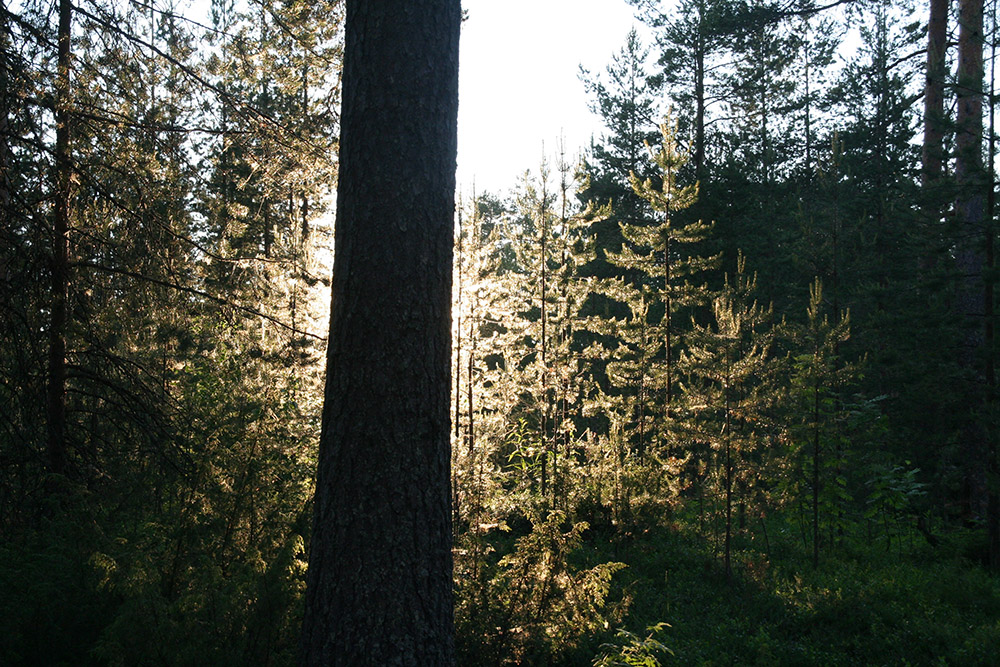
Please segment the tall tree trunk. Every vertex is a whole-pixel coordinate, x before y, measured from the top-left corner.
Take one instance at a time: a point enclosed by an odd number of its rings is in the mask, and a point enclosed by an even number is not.
[[[726,356],[726,382],[724,386],[725,398],[725,431],[724,435],[725,457],[725,527],[724,564],[727,580],[731,578],[732,573],[731,562],[732,503],[733,470],[732,453],[732,438],[731,407],[729,393],[729,354],[727,349]]]
[[[950,0],[930,0],[930,11],[928,29],[926,76],[924,94],[924,128],[922,154],[922,184],[925,190],[933,187],[942,175],[944,156],[943,140],[945,123],[944,92],[946,72],[947,22]],[[932,205],[931,212],[936,213],[940,207]]]
[[[453,452],[457,450],[457,446],[461,441],[461,420],[460,415],[461,391],[462,343],[463,273],[463,265],[465,261],[463,254],[462,204],[459,200],[456,234],[456,257],[454,262],[457,272],[456,296],[453,305],[456,311],[453,315],[455,325],[454,356],[454,383],[452,391],[453,409]],[[459,486],[456,467],[453,460],[452,481],[452,501],[453,523],[458,523],[460,516],[460,509]],[[476,206],[474,194],[472,206]]]
[[[705,75],[705,59],[707,47],[707,41],[704,37],[704,3],[699,4],[699,33],[695,56],[695,100],[696,104],[694,162],[696,179],[700,182],[705,178],[705,124],[706,106]]]
[[[984,414],[992,415],[996,401],[996,390],[994,306],[995,234],[996,184],[994,161],[996,153],[995,114],[995,86],[997,25],[996,2],[991,7],[990,72],[987,170],[988,188],[987,192],[985,268],[989,278],[984,281],[985,342],[986,358],[985,372],[986,392]],[[987,454],[988,458],[987,473],[987,522],[989,566],[994,570],[1000,570],[1000,490],[997,486],[1000,481],[1000,463],[996,438],[988,438]]]
[[[671,429],[673,397],[673,370],[672,347],[673,343],[672,336],[672,310],[674,306],[672,301],[671,248],[671,232],[669,228],[664,241],[663,261],[664,269],[664,320],[665,338],[664,342],[665,350],[665,408],[664,413],[665,417],[664,430]]]
[[[811,36],[809,32],[810,25],[807,17],[803,22],[803,28],[806,34],[804,41],[805,56],[804,61],[805,106],[804,113],[805,153],[805,176],[808,181],[813,179],[812,158],[812,118],[811,64],[810,42]]]
[[[672,337],[672,271],[671,254],[672,220],[673,188],[676,177],[673,171],[673,163],[668,162],[668,167],[664,173],[665,195],[665,208],[664,215],[666,226],[662,259],[664,275],[664,288],[663,292],[664,312],[663,316],[664,336],[664,360],[665,380],[664,430],[666,434],[671,427],[673,394]]]
[[[10,171],[12,164],[8,138],[10,132],[8,116],[12,113],[11,105],[13,101],[9,86],[8,71],[13,68],[13,60],[8,54],[11,47],[12,36],[10,30],[8,17],[4,14],[0,19],[0,59],[0,93],[0,215],[7,224],[12,224],[11,193]],[[0,280],[6,279],[5,273],[0,273]],[[0,233],[5,233],[9,230],[0,229]]]
[[[950,0],[930,0],[928,31],[926,72],[924,95],[924,128],[922,152],[921,181],[923,192],[923,213],[926,224],[935,225],[940,221],[943,205],[942,180],[945,157],[944,141],[946,120],[945,113],[945,95],[948,15]],[[921,257],[920,266],[922,272],[933,268],[937,262],[936,253],[932,250]],[[931,234],[935,233],[932,227]]]
[[[455,348],[454,405],[454,413],[453,422],[455,444],[461,441],[460,422],[461,380],[462,328],[463,284],[463,265],[465,260],[463,254],[462,211],[459,207],[457,226],[456,264],[457,268],[457,287],[455,305],[458,311],[454,314],[456,337],[454,344]],[[473,197],[473,206],[476,206],[474,195]]]
[[[819,501],[820,479],[820,403],[819,380],[816,379],[813,389],[813,423],[812,490],[813,557],[813,567],[818,569],[819,557]]]
[[[452,253],[457,134],[458,47],[461,12],[459,0],[417,0],[400,4],[347,0],[341,143],[328,365],[315,504],[315,525],[308,571],[301,658],[304,665],[452,665],[454,660],[453,638],[449,418]]]
[[[49,335],[48,382],[47,393],[47,442],[50,471],[60,474],[66,470],[66,334],[68,319],[67,305],[69,277],[68,254],[68,238],[72,181],[71,142],[71,47],[71,0],[59,0],[58,48],[56,94],[55,202],[51,254],[51,315]]]
[[[543,501],[546,497],[547,487],[547,468],[551,445],[549,434],[551,415],[551,406],[549,384],[547,321],[548,317],[547,304],[547,262],[548,210],[547,173],[543,163],[541,176],[542,180],[542,187],[539,205],[540,251],[540,315],[541,337],[540,343],[541,361],[541,388],[542,404],[540,412],[541,426],[540,433],[542,449],[540,495]]]
[[[956,153],[955,179],[958,192],[956,206],[960,238],[956,245],[955,262],[959,281],[956,302],[957,314],[965,326],[965,335],[959,350],[959,364],[967,369],[969,406],[979,405],[983,397],[984,373],[980,359],[984,344],[983,273],[985,228],[984,209],[987,181],[982,159],[983,81],[983,0],[959,0],[959,56],[957,82]],[[965,447],[962,458],[966,461],[967,511],[977,513],[985,509],[985,487],[982,475],[987,450],[983,430],[969,410],[963,436]]]

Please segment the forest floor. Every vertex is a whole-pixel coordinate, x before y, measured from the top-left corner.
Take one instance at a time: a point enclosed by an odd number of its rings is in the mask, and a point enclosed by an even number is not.
[[[653,635],[674,653],[660,664],[714,665],[1000,665],[1000,577],[992,576],[975,561],[983,531],[962,529],[940,534],[940,543],[934,548],[917,531],[897,533],[892,540],[864,535],[841,539],[821,552],[818,569],[813,567],[811,545],[807,549],[800,531],[789,526],[770,525],[767,549],[758,540],[738,542],[732,556],[733,574],[727,579],[721,556],[721,541],[700,536],[693,523],[681,521],[632,534],[604,536],[598,528],[585,543],[586,559],[623,561],[628,567],[615,575],[616,588],[611,597],[628,600],[625,628],[640,640]],[[662,621],[670,625],[655,633],[646,629]],[[600,649],[596,641],[585,649],[591,657]],[[580,655],[567,664],[591,664]]]

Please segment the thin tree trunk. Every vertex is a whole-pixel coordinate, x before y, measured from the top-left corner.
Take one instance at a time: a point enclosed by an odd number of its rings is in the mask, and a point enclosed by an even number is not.
[[[307,195],[303,192],[301,195],[301,204],[300,208],[301,214],[301,233],[303,246],[306,250],[305,251],[304,261],[308,261],[308,241],[310,233],[310,225],[309,200]]]
[[[542,400],[541,423],[542,462],[541,467],[541,498],[546,499],[548,464],[548,459],[550,452],[549,424],[551,417],[551,405],[548,382],[549,376],[548,362],[547,309],[547,238],[548,234],[547,215],[547,176],[543,171],[542,178],[542,189],[539,207],[540,245],[540,312],[541,334],[541,396]]]
[[[672,347],[673,343],[672,336],[672,298],[670,248],[671,235],[669,228],[665,239],[664,256],[665,286],[664,301],[665,339],[665,421],[664,428],[669,430],[672,419],[673,385]]]
[[[699,182],[705,177],[705,116],[706,112],[705,89],[705,53],[706,47],[703,33],[704,27],[699,24],[699,34],[695,57],[695,100],[696,104],[694,161],[696,178]],[[704,22],[704,8],[703,3],[699,6],[699,21]]]
[[[732,573],[731,566],[731,544],[732,522],[732,497],[733,475],[731,435],[728,433],[729,421],[729,409],[727,404],[726,414],[727,428],[727,434],[725,438],[726,474],[725,497],[725,527],[724,550],[724,564],[726,577],[730,578]]]
[[[559,164],[560,178],[560,211],[559,224],[562,231],[559,248],[560,254],[559,275],[560,285],[559,302],[561,306],[559,318],[559,330],[557,335],[559,359],[559,369],[556,375],[559,386],[559,394],[554,396],[556,421],[553,430],[554,448],[552,486],[552,508],[558,510],[559,492],[565,485],[560,478],[557,465],[560,455],[567,455],[569,435],[562,427],[568,417],[569,376],[571,363],[572,331],[569,302],[569,275],[572,270],[568,266],[570,254],[570,225],[568,217],[568,193],[569,189],[568,176],[569,166],[566,162],[564,144],[561,139]]]
[[[467,434],[468,436],[468,451],[471,456],[475,449],[474,387],[473,374],[477,348],[477,340],[474,325],[475,321],[474,316],[475,311],[470,308],[470,341],[471,347],[468,358],[467,366],[467,381],[466,386],[467,398],[468,420]]]
[[[804,174],[807,182],[811,182],[813,178],[812,157],[813,140],[812,133],[812,111],[811,52],[812,41],[810,17],[807,15],[802,18],[800,25],[803,35],[803,69],[805,93],[804,110],[804,147],[805,151],[804,162]]]
[[[672,416],[673,385],[672,348],[672,304],[671,245],[672,230],[671,207],[675,176],[673,172],[672,163],[667,163],[671,165],[665,174],[667,191],[665,195],[666,204],[664,213],[666,226],[663,254],[664,284],[663,298],[664,302],[665,356],[665,417],[664,430],[669,429]]]
[[[461,12],[459,0],[415,0],[402,4],[347,0],[339,177],[330,335],[315,506],[315,525],[308,572],[301,654],[302,665],[380,665],[437,666],[454,664],[450,490],[450,400],[452,255],[457,132],[458,49]]]
[[[467,433],[468,445],[468,455],[470,459],[470,465],[475,465],[477,470],[475,511],[477,516],[482,512],[482,485],[484,458],[476,456],[475,449],[474,389],[473,375],[476,351],[476,338],[472,323],[476,320],[472,319],[474,311],[470,311],[470,336],[471,348],[468,356],[466,389],[467,395],[468,421]]]
[[[455,310],[453,317],[455,325],[454,356],[454,386],[452,390],[453,412],[453,452],[457,450],[461,440],[461,397],[462,342],[463,272],[464,257],[463,252],[462,204],[460,199],[458,208],[457,227],[457,236],[455,266],[457,273],[457,282],[456,297],[453,305]],[[460,509],[459,486],[457,468],[453,460],[452,479],[452,501],[453,523],[457,524],[460,518]],[[475,199],[473,195],[473,206],[475,207]]]
[[[49,467],[53,473],[64,473],[67,461],[66,444],[66,337],[68,322],[68,303],[69,267],[68,255],[72,178],[71,143],[71,19],[72,7],[69,0],[59,0],[58,49],[56,99],[55,199],[51,265],[51,315],[49,335],[47,414]]]
[[[462,329],[463,265],[464,260],[463,247],[462,212],[460,206],[458,213],[458,221],[456,253],[457,279],[457,294],[455,303],[456,311],[454,315],[456,336],[455,345],[454,411],[454,440],[457,445],[461,437],[460,427],[461,377]],[[477,205],[473,196],[473,206]]]
[[[261,216],[263,223],[263,249],[265,258],[271,258],[274,241],[274,230],[270,215],[271,206],[268,197],[263,199]]]
[[[812,486],[812,512],[813,534],[813,567],[818,569],[819,555],[819,513],[820,455],[819,392],[819,385],[818,380],[813,388],[814,396],[813,416],[814,420],[813,431],[813,463]]]
[[[996,401],[996,384],[994,350],[994,300],[995,232],[996,184],[994,161],[996,152],[995,119],[995,78],[997,26],[996,5],[995,1],[991,7],[991,40],[989,112],[989,137],[987,157],[988,177],[986,228],[986,270],[989,276],[984,285],[985,337],[986,363],[986,388],[985,413],[989,414]],[[992,570],[1000,570],[1000,490],[996,487],[1000,480],[1000,467],[996,437],[988,440],[987,491],[987,524],[989,551],[989,564]]]
[[[646,312],[645,303],[642,314],[641,332],[641,355],[638,394],[638,433],[639,437],[638,448],[638,460],[643,462],[645,453],[645,417],[646,383],[647,364],[646,357],[647,346],[646,319]]]
[[[726,358],[726,381],[723,388],[725,393],[725,455],[726,459],[725,468],[726,477],[725,490],[725,503],[726,507],[724,557],[725,571],[727,579],[731,578],[731,565],[732,499],[733,476],[731,407],[729,394],[730,368],[729,353],[727,349]]]
[[[8,138],[10,132],[8,117],[12,111],[11,106],[12,100],[9,88],[8,69],[13,62],[0,63],[0,213],[9,225],[12,221],[10,169],[12,164]],[[5,52],[11,48],[11,36],[9,32],[8,17],[5,15],[0,18],[0,48]],[[0,272],[0,280],[6,279],[5,275]]]

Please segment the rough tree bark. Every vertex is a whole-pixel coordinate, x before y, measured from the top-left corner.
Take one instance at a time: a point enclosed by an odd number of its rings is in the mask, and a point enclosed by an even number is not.
[[[457,137],[458,45],[461,9],[458,0],[416,0],[400,3],[348,0],[332,307],[327,377],[301,655],[304,665],[452,665],[453,639],[449,418],[452,243]]]
[[[930,0],[929,12],[924,99],[922,157],[921,165],[922,209],[926,224],[931,225],[929,230],[932,235],[937,234],[935,228],[940,222],[945,201],[944,165],[946,160],[944,141],[947,120],[945,114],[945,86],[947,73],[948,19],[950,0]],[[919,260],[919,269],[926,273],[937,264],[936,252],[926,252]]]
[[[956,244],[955,263],[958,281],[955,303],[956,313],[965,326],[965,333],[958,354],[957,362],[967,370],[969,412],[962,437],[964,443],[966,513],[981,514],[985,508],[986,494],[984,473],[987,450],[985,433],[972,408],[982,404],[985,384],[983,364],[984,341],[983,272],[986,229],[984,211],[988,182],[982,159],[983,137],[983,87],[984,75],[983,52],[983,0],[960,0],[958,49],[955,182],[957,191],[956,210],[959,237]]]
[[[947,23],[950,0],[930,0],[928,29],[927,56],[924,102],[924,128],[922,152],[922,184],[925,189],[932,188],[938,181],[942,174],[944,155],[944,148],[943,144],[945,120],[944,98],[946,71]],[[933,204],[933,210],[937,212],[941,206]]]

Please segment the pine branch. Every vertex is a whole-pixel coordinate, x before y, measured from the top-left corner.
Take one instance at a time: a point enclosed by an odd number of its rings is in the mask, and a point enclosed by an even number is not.
[[[151,277],[134,271],[101,265],[93,262],[76,262],[74,266],[87,268],[112,274],[122,275],[190,294],[196,295],[216,303],[228,306],[251,315],[260,317],[291,333],[308,337],[326,343],[326,338],[297,328],[287,324],[276,318],[251,307],[236,303],[222,297],[216,296],[203,290]]]

